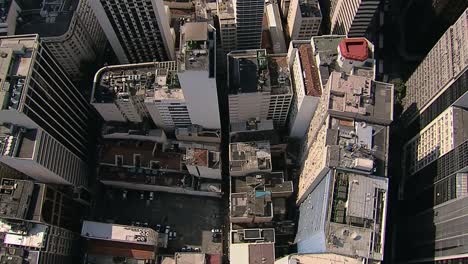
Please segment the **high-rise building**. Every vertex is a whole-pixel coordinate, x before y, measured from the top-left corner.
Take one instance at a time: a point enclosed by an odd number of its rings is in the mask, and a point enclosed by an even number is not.
[[[263,19],[265,11],[265,1],[257,0],[223,0],[218,2],[219,23],[220,23],[222,44],[225,51],[240,50],[257,49],[261,48],[263,24]],[[235,39],[235,43],[231,41]]]
[[[194,124],[209,129],[220,129],[220,122],[217,89],[215,78],[216,57],[215,52],[215,31],[205,22],[185,23],[181,28],[181,47],[177,57],[177,61],[155,62],[104,67],[96,73],[92,99],[91,103],[106,121],[141,123],[146,119],[150,119],[159,127],[167,131],[173,131],[177,128],[188,127]]]
[[[276,126],[281,127],[285,126],[293,95],[290,78],[287,56],[283,55],[267,55],[265,50],[249,50],[247,51],[235,51],[228,54],[228,64],[229,114],[231,123],[236,123],[249,120],[253,118],[272,120]]]
[[[83,216],[85,208],[71,197],[51,186],[26,180],[19,180],[3,178],[0,181],[0,219],[2,243],[0,250],[0,262],[8,259],[14,263],[21,263],[58,264],[73,263],[72,260],[78,257],[76,249],[78,237],[77,232],[81,231],[81,219],[76,215]]]
[[[13,3],[17,2],[21,8],[17,13],[18,18],[16,24],[16,34],[20,35],[27,34],[39,34],[43,43],[68,75],[74,80],[80,78],[82,69],[85,63],[94,63],[97,58],[105,47],[107,41],[103,31],[99,23],[90,6],[92,0],[76,0],[68,1],[64,0],[52,1],[37,1],[25,3],[20,0],[12,0]]]
[[[456,22],[447,30],[408,79],[406,83],[406,96],[404,99],[404,112],[402,118],[408,126],[420,115],[420,122],[419,127],[415,127],[415,131],[418,131],[424,127],[460,97],[468,91],[468,75],[467,71],[468,65],[468,48],[466,44],[468,41],[468,9],[466,9]]]
[[[154,61],[161,61],[174,60],[175,56],[174,49],[175,36],[171,33],[167,11],[162,0],[139,1],[135,0],[117,2],[113,0],[92,0],[91,6],[113,49],[120,63],[138,63]]]
[[[48,49],[40,40],[38,35],[26,35],[0,38],[1,85],[8,88],[0,93],[2,104],[0,108],[0,121],[3,127],[2,154],[2,161],[31,177],[36,177],[41,180],[63,184],[86,185],[87,179],[87,167],[86,162],[89,156],[90,134],[92,130],[92,121],[94,115],[88,102],[67,76]]]
[[[294,41],[291,42],[288,54],[288,60],[290,65],[293,82],[293,87],[295,96],[292,101],[289,119],[289,132],[291,137],[302,138],[306,133],[319,102],[322,92],[322,88],[319,76],[319,71],[314,59],[311,46],[309,41],[300,42]]]
[[[380,0],[332,0],[331,3],[330,13],[331,31],[334,34],[343,34],[349,37],[364,37],[368,28],[374,17],[377,9],[380,3]]]
[[[289,9],[287,17],[287,22],[288,34],[291,40],[310,40],[312,36],[318,35],[322,18],[322,14],[320,8],[318,0],[292,0]]]

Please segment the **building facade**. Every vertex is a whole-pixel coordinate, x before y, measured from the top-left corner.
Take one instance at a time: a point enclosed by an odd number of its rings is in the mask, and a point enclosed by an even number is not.
[[[39,7],[40,1],[37,2],[37,9],[24,9],[17,12],[21,18],[20,22],[16,23],[16,34],[39,34],[43,42],[66,73],[74,80],[78,79],[83,77],[81,72],[83,66],[96,61],[100,54],[104,49],[107,41],[106,37],[95,15],[90,6],[93,1],[87,0],[79,0],[67,1],[62,0],[54,2],[48,1],[43,1]]]
[[[131,1],[117,2],[110,0],[101,0],[99,1],[91,1],[91,6],[115,53],[121,63],[138,63],[154,61],[161,61],[174,60],[175,56],[174,48],[174,41],[175,37],[171,32],[167,11],[162,1],[157,0],[145,1]]]
[[[468,47],[462,43],[468,42],[468,10],[465,10],[455,23],[445,32],[420,64],[408,79],[406,83],[406,96],[404,99],[404,112],[402,118],[409,125],[418,115],[423,113],[428,108],[440,97],[445,97],[443,101],[450,101],[450,104],[435,110],[430,110],[437,113],[431,118],[434,118],[468,90],[467,85],[468,51]],[[447,91],[457,96],[448,97],[443,94]],[[426,124],[424,124],[416,130],[422,129]],[[434,103],[436,105],[441,103]]]
[[[228,64],[229,114],[231,123],[236,123],[249,120],[253,118],[272,120],[276,126],[281,127],[285,126],[293,95],[286,55],[267,55],[265,50],[250,50],[248,51],[239,51],[231,52],[228,56]]]
[[[287,19],[287,24],[288,34],[291,40],[310,40],[312,36],[318,35],[320,28],[322,16],[318,0],[293,0],[290,5],[288,12]]]
[[[364,37],[368,28],[370,25],[375,15],[377,9],[380,3],[380,0],[332,0],[330,10],[331,32],[334,34],[343,34],[349,37]]]
[[[2,53],[2,85],[10,86],[8,90],[1,93],[3,100],[0,110],[0,119],[4,128],[3,133],[9,140],[8,144],[4,145],[3,154],[5,159],[21,163],[21,155],[26,155],[28,159],[33,158],[34,164],[39,165],[40,161],[34,159],[43,156],[42,162],[49,162],[45,165],[41,164],[42,169],[35,171],[30,167],[22,166],[14,168],[23,171],[27,170],[30,177],[49,173],[60,177],[53,177],[56,183],[81,184],[86,182],[87,167],[86,162],[89,156],[90,134],[92,130],[92,121],[95,117],[88,102],[67,76],[48,49],[42,43],[37,35],[26,35],[0,38],[0,49]],[[18,142],[13,140],[20,134],[28,136],[28,130],[33,131],[29,139]],[[59,153],[66,153],[67,160],[62,160],[54,158]],[[74,167],[75,176],[65,177]],[[52,147],[60,151],[47,152],[47,148]],[[44,148],[34,148],[38,143]],[[11,150],[6,151],[9,145]]]

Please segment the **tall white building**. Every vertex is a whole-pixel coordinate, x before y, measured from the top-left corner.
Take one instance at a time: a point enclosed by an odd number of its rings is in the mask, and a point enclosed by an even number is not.
[[[112,47],[120,62],[121,63],[137,63],[154,61],[164,61],[175,59],[174,46],[174,38],[169,23],[168,11],[165,7],[162,0],[139,1],[135,0],[117,2],[113,0],[95,0],[91,2],[91,6]]]
[[[267,55],[265,50],[232,51],[228,56],[229,115],[231,123],[237,123],[243,121],[247,121],[253,118],[272,120],[276,126],[280,127],[285,126],[293,95],[290,80],[290,76],[286,55]]]
[[[288,11],[287,20],[287,24],[288,34],[291,40],[310,40],[311,37],[318,35],[321,23],[322,16],[318,0],[292,0]]]
[[[346,35],[349,37],[363,37],[374,17],[377,9],[380,3],[380,0],[332,0],[330,10],[331,32],[334,34],[341,34]]]
[[[90,5],[94,1],[90,0],[77,0],[67,1],[63,0],[53,1],[48,1],[44,0],[33,3],[38,6],[30,9],[19,10],[14,15],[20,18],[16,24],[16,34],[39,34],[45,46],[46,45],[53,56],[72,79],[80,79],[83,63],[93,63],[105,47],[107,39]],[[12,0],[12,6],[16,3]]]
[[[291,42],[288,54],[288,59],[291,71],[291,75],[293,80],[294,97],[292,101],[289,119],[289,129],[291,137],[302,138],[306,133],[319,102],[322,93],[322,89],[317,66],[314,59],[311,46],[309,41],[295,41]]]
[[[85,185],[87,180],[86,176],[87,170],[86,162],[89,156],[90,135],[92,128],[90,120],[94,118],[90,105],[68,78],[46,47],[41,43],[37,35],[23,35],[0,38],[0,51],[2,55],[0,61],[1,86],[9,88],[0,92],[0,123],[5,127],[3,131],[2,150],[6,163],[32,177],[36,177],[48,182],[77,185]],[[24,137],[28,130],[36,131],[28,137]],[[32,160],[30,165],[22,164],[28,160]]]
[[[198,125],[208,129],[220,129],[220,122],[217,91],[215,76],[215,31],[205,22],[195,22],[182,25],[181,47],[177,57],[177,61],[155,62],[104,67],[96,73],[92,99],[92,104],[106,121],[141,123],[145,118],[149,118],[159,127],[167,131],[172,131],[176,128]]]

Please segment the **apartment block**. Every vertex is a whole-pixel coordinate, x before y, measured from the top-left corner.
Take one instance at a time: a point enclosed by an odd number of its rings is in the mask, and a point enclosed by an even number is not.
[[[322,18],[320,7],[318,0],[292,0],[289,7],[288,11],[287,20],[287,26],[288,34],[291,40],[310,40],[312,36],[317,36],[319,32]]]
[[[291,84],[291,79],[286,55],[267,55],[265,50],[250,50],[248,51],[239,51],[231,52],[228,56],[228,68],[229,108],[230,122],[235,123],[248,120],[254,118],[273,120],[275,126],[281,127],[285,126],[293,95]]]
[[[0,50],[3,54],[1,60],[1,85],[8,88],[0,92],[2,104],[0,108],[0,119],[5,128],[4,132],[10,141],[4,141],[3,158],[18,164],[22,162],[34,161],[35,166],[42,162],[41,166],[47,168],[36,170],[31,167],[14,167],[21,171],[27,170],[30,177],[43,177],[50,172],[51,177],[48,182],[53,181],[57,183],[82,184],[86,182],[88,150],[90,140],[89,136],[93,128],[91,120],[95,118],[87,101],[73,84],[49,51],[42,43],[37,35],[25,35],[0,38]],[[20,135],[30,135],[29,140],[15,142]],[[59,152],[64,154],[64,160],[54,158]],[[25,154],[29,160],[24,160],[17,156]],[[57,151],[47,152],[48,147],[53,147]],[[19,153],[18,148],[22,146],[25,152]],[[32,148],[39,143],[43,148]],[[75,170],[70,174],[63,172]],[[11,150],[6,151],[9,145]]]
[[[468,47],[464,43],[468,43],[468,10],[465,10],[455,23],[445,32],[420,64],[408,79],[406,83],[406,96],[404,99],[404,112],[402,118],[408,124],[427,109],[432,109],[431,106],[440,97],[445,97],[443,101],[449,101],[450,104],[431,111],[437,113],[431,117],[434,118],[455,101],[468,90],[466,85],[467,75],[466,70],[468,66]],[[457,96],[443,96],[446,92],[450,94],[454,94]],[[424,128],[419,126],[418,130]]]
[[[18,14],[21,10],[20,6],[13,0],[8,0],[1,3],[0,4],[1,11],[0,26],[0,36],[14,35],[15,33]]]
[[[97,18],[91,8],[92,0],[78,0],[68,1],[64,0],[54,1],[47,1],[37,1],[23,5],[19,2],[21,7],[24,6],[15,16],[21,15],[21,19],[17,19],[15,33],[19,35],[28,34],[39,34],[44,44],[52,55],[70,78],[74,80],[82,78],[82,72],[83,63],[94,63],[104,49],[107,41],[105,34],[98,22]]]
[[[118,3],[112,0],[100,0],[90,2],[92,8],[102,28],[120,63],[141,63],[145,62],[175,60],[175,54],[174,48],[175,36],[171,33],[171,29],[169,24],[168,9],[165,8],[163,1],[156,0],[144,1],[131,0]]]
[[[331,32],[334,34],[341,34],[346,35],[349,37],[364,37],[375,15],[376,11],[380,4],[380,0],[332,0],[330,10]]]
[[[313,116],[317,108],[322,92],[322,87],[320,82],[319,71],[314,59],[311,46],[309,41],[292,41],[288,53],[288,61],[290,66],[294,92],[295,95],[292,100],[288,126],[290,135],[291,137],[302,138],[306,133]]]

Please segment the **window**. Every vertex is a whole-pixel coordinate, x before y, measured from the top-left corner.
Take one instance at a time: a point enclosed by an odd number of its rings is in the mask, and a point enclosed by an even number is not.
[[[133,157],[134,166],[136,167],[140,167],[141,165],[141,155],[139,154],[134,154]]]
[[[123,165],[123,156],[121,155],[115,155],[115,162],[116,166],[122,167],[121,166]]]

